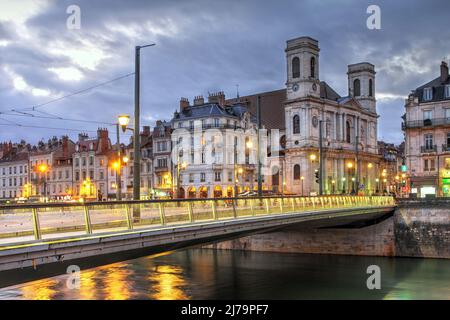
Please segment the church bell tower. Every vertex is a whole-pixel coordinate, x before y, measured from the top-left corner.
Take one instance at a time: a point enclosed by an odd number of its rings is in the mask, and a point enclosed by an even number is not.
[[[287,96],[288,100],[310,96],[320,97],[319,63],[319,50],[318,41],[309,37],[300,37],[287,41],[287,46],[285,50],[287,62]]]

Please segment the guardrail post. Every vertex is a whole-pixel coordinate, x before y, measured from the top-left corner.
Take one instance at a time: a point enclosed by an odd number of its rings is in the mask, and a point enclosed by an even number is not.
[[[291,200],[292,210],[295,211],[295,198],[291,198]]]
[[[252,216],[255,216],[254,205],[254,200],[252,199],[250,199],[250,207]]]
[[[189,221],[190,223],[194,222],[193,211],[192,202],[189,201],[188,204],[188,211]]]
[[[280,213],[283,213],[284,212],[283,203],[283,198],[280,198],[279,200],[280,204],[279,202],[280,208]]]
[[[84,215],[86,231],[87,234],[92,234],[92,229],[91,220],[90,218],[89,209],[87,205],[84,205],[83,207],[84,211]]]
[[[266,208],[266,213],[269,214],[270,214],[269,203],[268,199],[264,199],[265,204]]]
[[[215,200],[212,200],[211,205],[212,206],[213,220],[218,220],[217,212],[216,208],[216,204]]]
[[[41,233],[39,219],[37,208],[32,208],[33,228],[35,240],[41,240]]]
[[[310,200],[314,209],[315,209],[316,205],[315,207],[315,198],[313,197],[311,198],[310,199]]]
[[[303,211],[305,208],[305,198],[303,197],[301,199]]]
[[[130,205],[128,204],[125,205],[126,212],[127,226],[129,230],[132,230],[133,228],[133,220],[131,216],[131,212]]]
[[[237,202],[236,204],[236,199],[233,199],[232,201],[233,217],[236,218],[237,218],[237,213],[236,206]]]
[[[165,203],[159,203],[159,205],[160,221],[161,225],[166,225],[165,213],[164,204]]]

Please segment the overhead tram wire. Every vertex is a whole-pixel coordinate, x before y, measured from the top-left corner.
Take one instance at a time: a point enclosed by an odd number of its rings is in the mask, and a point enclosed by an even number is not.
[[[111,83],[128,77],[134,75],[134,71],[130,73],[126,74],[104,82],[98,84],[69,94],[63,96],[31,107],[23,108],[17,108],[11,109],[7,111],[0,111],[0,115],[7,116],[18,116],[35,118],[42,119],[47,119],[67,121],[81,122],[88,123],[105,125],[112,126],[116,124],[111,123],[99,121],[78,119],[66,118],[53,114],[43,111],[37,109],[52,103],[57,102],[70,97],[87,92],[96,88],[104,86]],[[36,112],[43,114],[47,114],[49,116],[42,116],[36,115],[30,112]],[[11,123],[16,123],[6,119],[1,119]],[[26,111],[31,111],[29,112],[25,112]]]
[[[70,93],[61,97],[53,99],[43,103],[35,105],[31,107],[23,108],[14,108],[7,110],[0,111],[1,112],[11,112],[32,111],[37,111],[36,109],[40,108],[46,105],[77,95],[87,92],[96,88],[98,88],[119,80],[126,78],[135,74],[132,72],[115,78],[84,89]]]
[[[97,133],[97,131],[95,130],[88,130],[80,129],[68,128],[50,127],[44,126],[28,125],[24,125],[16,123],[11,121],[11,123],[0,123],[0,126],[22,127],[27,128],[35,128],[40,129],[57,130],[67,131],[80,132],[86,132]],[[123,134],[126,136],[132,136],[132,134]],[[0,118],[0,120],[3,120],[9,122],[8,120]]]

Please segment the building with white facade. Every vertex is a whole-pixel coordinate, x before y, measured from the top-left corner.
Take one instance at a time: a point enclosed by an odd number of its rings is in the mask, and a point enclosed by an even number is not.
[[[2,145],[2,156],[0,159],[0,199],[5,200],[11,200],[19,198],[28,197],[31,192],[30,184],[29,167],[28,159],[29,155],[29,147],[22,143],[18,144],[6,143]]]
[[[440,64],[440,76],[415,89],[408,97],[405,103],[405,111],[403,127],[405,134],[405,148],[406,164],[409,169],[410,188],[411,192],[423,197],[427,194],[442,196],[450,196],[450,81],[448,65],[445,61]]]
[[[175,190],[178,190],[178,197],[229,197],[242,192],[255,190],[257,185],[255,181],[256,120],[244,105],[239,103],[231,104],[226,104],[225,96],[223,92],[209,94],[207,103],[202,96],[195,97],[192,106],[186,98],[181,98],[179,111],[175,112],[172,122],[173,129],[172,136],[173,149],[172,160],[174,164],[172,174],[174,178]],[[155,153],[155,163],[157,163],[157,157]]]

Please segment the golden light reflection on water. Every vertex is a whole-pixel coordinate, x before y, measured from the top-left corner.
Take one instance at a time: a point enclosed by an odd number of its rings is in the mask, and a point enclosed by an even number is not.
[[[41,280],[32,282],[28,285],[21,288],[21,297],[26,300],[52,300],[58,291],[56,288],[59,283],[59,281],[51,279]]]
[[[97,289],[96,291],[97,286],[96,282],[94,280],[94,276],[96,275],[97,271],[93,270],[88,270],[90,271],[85,271],[81,273],[80,286],[79,291],[79,295],[80,299],[85,300],[93,300],[97,298]]]
[[[189,295],[185,292],[184,288],[186,285],[186,281],[182,275],[182,268],[177,266],[164,265],[155,267],[149,278],[150,281],[153,285],[151,289],[150,298],[158,300],[184,300],[189,299]]]
[[[105,297],[104,299],[109,300],[125,300],[130,299],[131,293],[129,289],[129,285],[133,285],[130,282],[130,277],[132,273],[131,269],[125,268],[124,264],[116,264],[108,267],[108,269],[104,268],[103,271],[105,272],[104,277],[103,285],[104,289]]]

